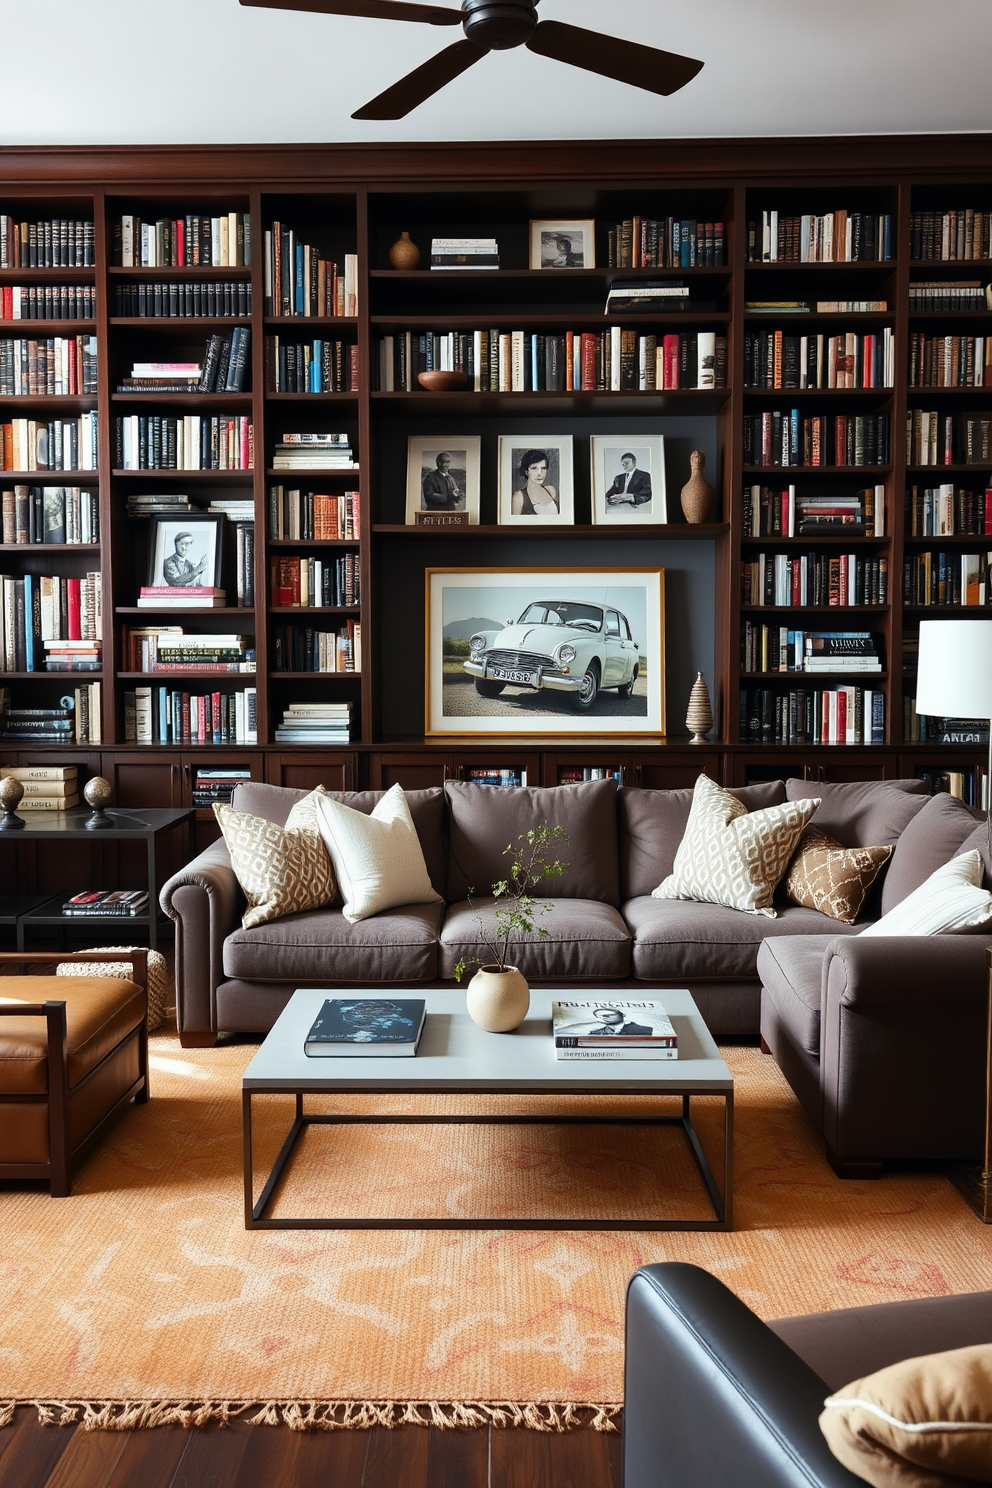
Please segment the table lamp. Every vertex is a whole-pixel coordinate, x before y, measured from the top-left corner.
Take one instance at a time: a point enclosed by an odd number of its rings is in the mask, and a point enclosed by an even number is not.
[[[943,717],[984,720],[989,728],[989,771],[986,781],[986,815],[990,856],[992,856],[992,673],[992,620],[929,620],[920,622],[918,677],[916,699],[916,713]],[[990,967],[986,1044],[986,1114],[983,1163],[955,1166],[948,1175],[984,1223],[992,1223],[992,964]]]

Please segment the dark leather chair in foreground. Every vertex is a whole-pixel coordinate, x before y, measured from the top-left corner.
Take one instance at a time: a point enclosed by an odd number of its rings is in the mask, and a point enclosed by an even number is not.
[[[825,1397],[841,1386],[902,1359],[992,1341],[992,1292],[897,1302],[764,1323],[719,1280],[697,1266],[665,1262],[640,1269],[629,1282],[627,1301],[624,1421],[624,1488],[856,1488],[863,1483],[833,1457],[817,1423]]]

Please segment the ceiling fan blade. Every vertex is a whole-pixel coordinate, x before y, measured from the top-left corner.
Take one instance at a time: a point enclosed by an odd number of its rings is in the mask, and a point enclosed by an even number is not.
[[[461,40],[446,48],[350,116],[359,120],[395,119],[403,117],[463,72],[487,55],[489,50],[467,40]]]
[[[460,10],[415,3],[407,3],[403,0],[239,0],[242,5],[263,8],[283,9],[332,15],[391,20],[401,20],[438,25],[459,25],[463,18]]]
[[[553,20],[540,21],[525,45],[533,52],[662,95],[669,95],[686,85],[705,65],[697,60],[637,43],[612,37]]]

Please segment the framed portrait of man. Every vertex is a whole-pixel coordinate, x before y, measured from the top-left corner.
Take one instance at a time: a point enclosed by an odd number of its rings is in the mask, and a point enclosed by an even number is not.
[[[175,515],[155,515],[150,518],[147,586],[176,590],[178,595],[186,588],[220,588],[223,526],[225,519],[223,514],[185,512]]]
[[[479,525],[480,490],[481,437],[462,433],[448,437],[436,435],[408,437],[406,525],[464,525]]]
[[[643,524],[663,524],[667,522],[667,508],[663,436],[593,435],[590,440],[591,464],[592,516],[593,524],[610,525]]]
[[[573,441],[571,435],[545,434],[525,433],[499,435],[499,481],[498,520],[500,525],[534,526],[539,523],[571,526],[574,522]]]
[[[593,220],[551,221],[545,220],[530,220],[530,267],[534,269],[595,268],[595,224]]]

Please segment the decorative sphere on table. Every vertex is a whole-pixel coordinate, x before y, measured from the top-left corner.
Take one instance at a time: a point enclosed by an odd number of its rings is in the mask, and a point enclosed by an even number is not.
[[[112,795],[112,788],[109,781],[102,777],[97,776],[90,779],[86,784],[83,791],[84,798],[92,809],[92,814],[86,823],[86,827],[108,826],[112,825],[111,819],[106,815],[105,808],[109,803]]]
[[[0,782],[0,805],[5,813],[3,819],[0,823],[0,829],[9,830],[15,830],[25,825],[24,820],[15,814],[24,794],[24,786],[20,781],[12,777],[4,777]]]

